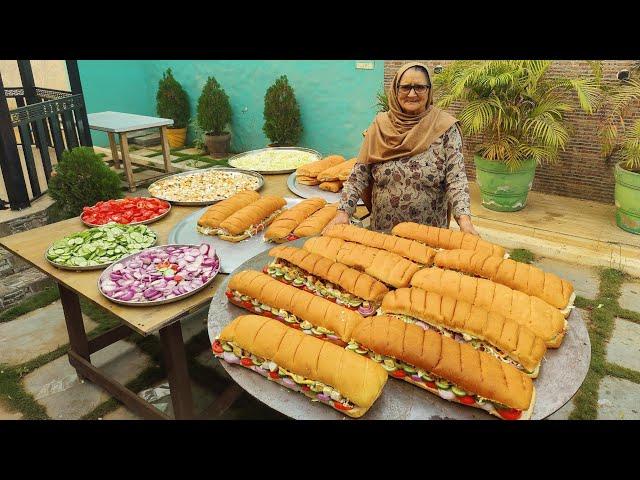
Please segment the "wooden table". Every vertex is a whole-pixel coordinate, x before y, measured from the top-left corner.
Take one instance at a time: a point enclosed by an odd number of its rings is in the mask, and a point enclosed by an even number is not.
[[[128,336],[134,331],[145,336],[159,331],[163,357],[167,372],[176,420],[193,418],[193,403],[180,320],[189,314],[208,304],[226,276],[219,274],[210,286],[194,295],[181,301],[153,307],[128,307],[110,302],[98,291],[97,282],[103,270],[85,271],[71,271],[55,268],[45,258],[45,252],[54,241],[86,228],[77,216],[71,219],[6,237],[0,238],[0,245],[30,263],[53,279],[58,285],[70,343],[69,360],[79,375],[101,386],[137,414],[147,419],[170,419],[161,412],[121,384],[92,365],[90,355]],[[87,338],[81,314],[79,295],[107,310],[120,319],[122,324],[91,340]],[[149,226],[158,236],[157,245],[167,244],[169,234],[175,225],[201,207],[173,206],[170,214]],[[286,186],[287,175],[267,175],[260,193],[290,197],[294,196]],[[234,384],[220,396],[220,403],[230,404],[242,390]]]
[[[121,168],[114,134],[119,134],[122,158],[126,177],[131,192],[136,191],[136,186],[143,182],[147,182],[151,179],[147,178],[138,182],[134,181],[128,142],[128,133],[136,131],[159,127],[165,173],[153,178],[159,178],[171,172],[170,152],[166,132],[167,126],[173,125],[173,120],[125,113],[107,111],[87,115],[90,129],[107,132],[109,139],[112,157],[116,168]]]

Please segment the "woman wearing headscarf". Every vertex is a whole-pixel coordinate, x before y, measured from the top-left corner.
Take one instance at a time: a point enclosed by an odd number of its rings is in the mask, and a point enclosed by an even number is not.
[[[363,198],[371,215],[371,230],[388,232],[398,223],[408,221],[445,228],[449,226],[449,210],[463,232],[478,235],[471,222],[468,183],[464,167],[461,132],[456,118],[434,106],[430,77],[427,69],[422,63],[409,63],[402,66],[394,76],[388,94],[389,111],[378,114],[367,131],[354,168],[344,185],[337,215],[329,224],[347,224],[357,205],[359,198]]]

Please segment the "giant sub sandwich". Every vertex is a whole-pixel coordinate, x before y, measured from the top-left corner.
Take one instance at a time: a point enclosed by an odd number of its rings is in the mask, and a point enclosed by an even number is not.
[[[338,206],[336,203],[331,205],[328,205],[317,211],[305,220],[293,231],[293,235],[297,238],[319,235],[324,228],[336,215]]]
[[[373,361],[350,351],[312,337],[294,329],[288,328],[277,321],[254,315],[246,315],[238,317],[225,327],[212,345],[213,352],[219,359],[248,368],[283,386],[302,393],[311,399],[316,400],[352,417],[360,417],[366,413],[381,393],[388,377],[384,369]]]
[[[265,231],[264,238],[269,241],[280,243],[295,239],[295,237],[292,233],[303,221],[325,206],[326,200],[314,197],[301,202],[280,214]]]
[[[506,252],[504,248],[481,239],[478,236],[449,229],[424,225],[412,222],[403,222],[396,225],[392,230],[391,234],[401,237],[418,241],[434,248],[448,249],[481,250],[487,250],[493,255],[503,258]]]
[[[282,322],[293,328],[302,330],[307,334],[326,340],[344,347],[350,339],[353,329],[363,318],[360,314],[348,308],[336,304],[324,298],[278,281],[263,273],[254,271],[242,271],[233,276],[229,282],[226,295],[230,302],[253,313],[273,318]]]
[[[514,367],[474,348],[470,345],[458,342],[431,330],[426,330],[417,325],[407,323],[397,318],[386,316],[365,318],[353,332],[353,340],[347,348],[376,360],[393,376],[406,381],[437,395],[446,400],[486,410],[490,414],[506,419],[530,419],[534,405],[535,391],[532,380]]]
[[[413,287],[395,290],[385,295],[381,308],[383,313],[417,325],[425,329],[431,329],[457,341],[471,345],[475,349],[488,353],[500,360],[512,365],[533,379],[538,376],[541,361],[546,351],[545,342],[526,327],[495,313],[488,311],[464,301],[442,296]]]
[[[199,219],[197,223],[197,228],[198,232],[208,235],[216,235],[221,223],[235,212],[255,202],[260,199],[260,195],[256,191],[247,190],[238,193],[209,207]]]
[[[238,242],[254,235],[261,231],[273,221],[284,209],[286,202],[282,197],[267,195],[258,200],[238,210],[221,222],[217,231],[217,235],[223,240],[234,242]]]
[[[373,315],[379,307],[385,294],[389,291],[386,286],[367,274],[302,249],[286,246],[279,246],[270,250],[269,255],[275,259],[264,268],[263,272],[280,281],[328,299],[338,304],[357,311],[364,316]]]
[[[420,270],[411,278],[411,285],[427,291],[462,300],[491,312],[495,312],[520,324],[527,327],[538,336],[544,339],[547,347],[554,348],[559,347],[564,337],[568,325],[564,313],[537,297],[531,296],[490,280],[468,276],[459,272],[432,267]]]
[[[559,309],[564,310],[572,306],[575,299],[575,292],[572,284],[552,273],[546,272],[534,266],[520,262],[491,255],[486,251],[452,250],[443,250],[436,253],[434,260],[435,265],[442,268],[454,270],[491,280],[527,294],[541,299]]]
[[[296,171],[296,177],[310,178],[318,180],[317,178],[319,174],[329,168],[345,162],[344,156],[336,155],[329,155],[323,159],[300,166]]]

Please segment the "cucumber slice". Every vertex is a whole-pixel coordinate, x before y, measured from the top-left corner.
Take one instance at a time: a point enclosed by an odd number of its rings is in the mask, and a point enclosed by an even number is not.
[[[355,351],[356,353],[361,354],[365,354],[369,351],[368,350],[360,349],[361,348],[356,348]]]
[[[285,274],[284,275],[284,279],[290,282],[293,281],[293,277],[289,274],[287,273]]]
[[[391,372],[395,371],[398,369],[394,366],[389,366],[384,363],[381,363],[382,366],[386,371]]]
[[[226,344],[222,344],[222,347],[224,351],[231,352],[233,351],[233,349],[230,345]]]
[[[274,267],[269,267],[267,270],[268,274],[270,275],[274,275],[276,271],[276,268]]]
[[[454,386],[450,388],[452,389],[451,390],[456,396],[460,396],[460,397],[468,395],[467,394],[467,392],[455,386]]]
[[[450,388],[450,384],[446,381],[444,380],[438,380],[434,383],[436,383],[437,387],[445,390]]]
[[[403,368],[404,371],[410,374],[414,374],[417,373],[417,370],[414,368],[408,365],[404,365]]]
[[[352,299],[348,302],[351,307],[358,307],[362,305],[362,300],[358,299]]]
[[[418,370],[418,376],[419,376],[425,380],[428,381],[432,382],[433,380],[433,378],[423,370]]]
[[[245,295],[242,295],[241,298],[242,301],[249,301],[250,299],[250,297]]]
[[[349,350],[357,350],[359,347],[357,343],[349,343],[345,348]]]
[[[298,278],[297,278],[293,280],[293,284],[296,286],[302,286],[304,283],[304,281]]]
[[[284,272],[280,269],[275,269],[275,273],[276,277],[282,277],[284,276]]]

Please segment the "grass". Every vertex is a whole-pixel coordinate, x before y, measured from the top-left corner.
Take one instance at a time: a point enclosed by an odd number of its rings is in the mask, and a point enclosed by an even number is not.
[[[534,254],[528,250],[524,249],[515,249],[510,252],[510,258],[516,261],[528,264],[531,264],[535,259]]]
[[[8,322],[20,316],[42,307],[49,305],[59,299],[59,293],[58,288],[54,286],[55,287],[48,287],[41,291],[29,297],[22,302],[1,312],[0,315],[0,323]]]

